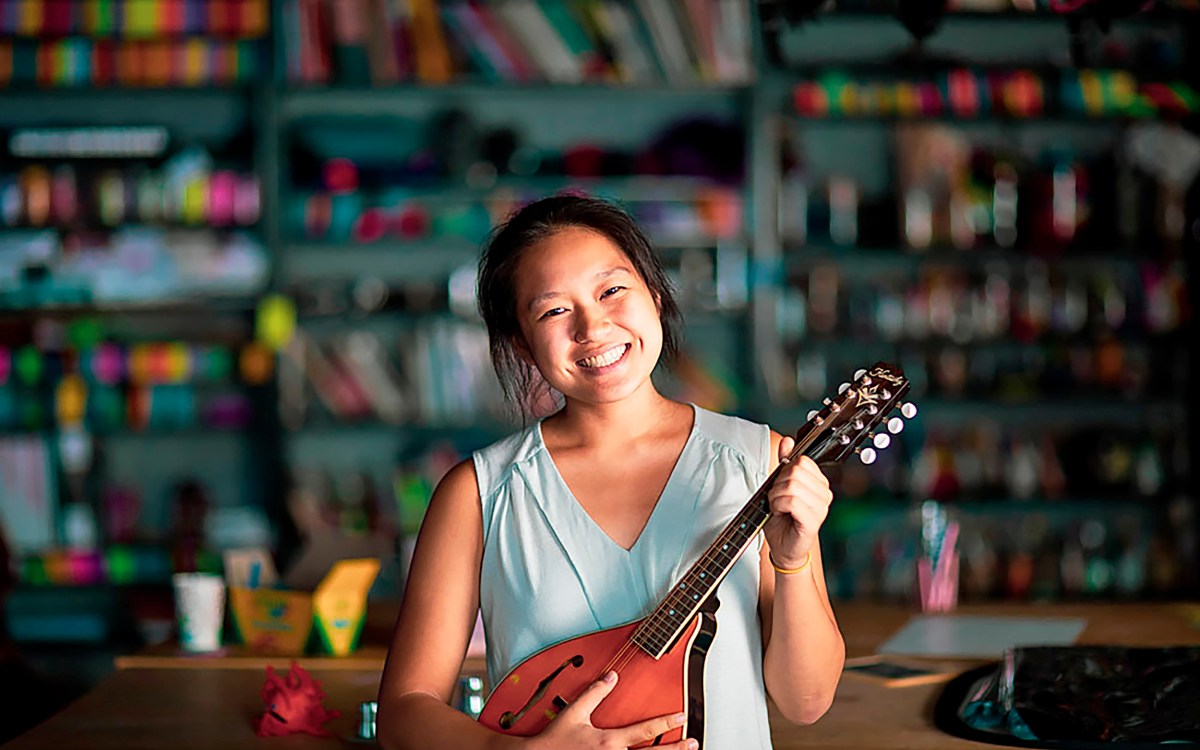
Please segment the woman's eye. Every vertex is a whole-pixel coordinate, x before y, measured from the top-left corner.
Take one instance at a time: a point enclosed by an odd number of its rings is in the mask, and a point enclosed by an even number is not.
[[[566,311],[564,310],[566,309],[559,307],[545,311],[538,319],[544,319],[556,316]]]
[[[615,286],[606,290],[602,293],[601,298],[603,298],[615,293],[624,289],[626,287],[619,286]]]

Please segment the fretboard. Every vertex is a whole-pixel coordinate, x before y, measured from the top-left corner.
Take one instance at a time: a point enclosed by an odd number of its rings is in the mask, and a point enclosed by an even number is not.
[[[632,642],[655,659],[661,657],[673,644],[770,517],[766,493],[778,472],[774,472],[771,476],[682,577],[655,609],[633,633]]]

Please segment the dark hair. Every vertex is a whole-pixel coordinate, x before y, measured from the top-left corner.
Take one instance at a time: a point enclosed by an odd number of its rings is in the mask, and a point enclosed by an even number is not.
[[[547,391],[548,386],[534,367],[519,356],[516,343],[522,335],[516,315],[515,274],[520,259],[526,249],[566,228],[582,228],[605,236],[622,250],[657,301],[663,336],[662,361],[669,365],[678,355],[681,317],[667,273],[644,231],[627,212],[613,203],[594,197],[564,194],[540,199],[523,207],[494,229],[485,243],[479,265],[477,292],[479,310],[487,327],[491,359],[506,398],[523,415],[531,414],[532,408]]]

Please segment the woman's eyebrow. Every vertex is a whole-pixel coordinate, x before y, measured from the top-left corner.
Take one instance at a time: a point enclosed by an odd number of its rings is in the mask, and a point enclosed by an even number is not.
[[[615,275],[632,273],[627,266],[617,266],[598,272],[594,277],[594,281],[602,281]],[[537,305],[544,301],[564,294],[563,292],[555,291],[549,291],[537,295],[532,298],[527,306],[531,312]]]

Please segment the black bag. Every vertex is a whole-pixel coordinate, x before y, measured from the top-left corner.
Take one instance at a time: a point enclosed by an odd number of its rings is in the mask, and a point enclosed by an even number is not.
[[[1000,662],[961,675],[946,686],[938,702],[935,719],[939,727],[950,734],[978,741],[1025,747],[1086,749],[1095,748],[1159,748],[1163,742],[1200,742],[1200,647],[1145,648],[1112,646],[1046,647],[1011,648]]]

